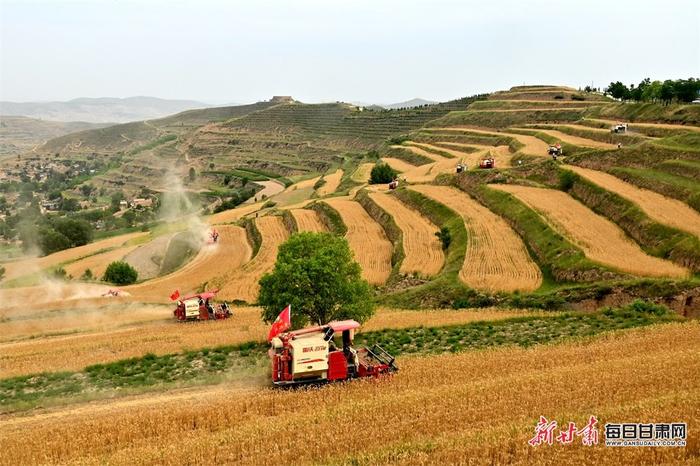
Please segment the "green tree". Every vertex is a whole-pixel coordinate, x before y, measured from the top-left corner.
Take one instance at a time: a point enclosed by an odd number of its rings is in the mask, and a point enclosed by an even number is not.
[[[109,282],[119,285],[127,285],[136,282],[139,273],[129,264],[123,261],[116,261],[109,264],[103,276],[103,280]]]
[[[120,208],[120,202],[125,199],[125,194],[121,191],[117,191],[111,195],[111,210],[115,212],[119,210]]]
[[[610,94],[612,97],[620,99],[625,100],[629,99],[630,95],[630,91],[625,84],[619,81],[611,83],[606,90],[606,93]]]
[[[195,181],[196,177],[196,171],[194,167],[190,167],[189,169],[188,176],[190,182],[191,182]]]
[[[67,249],[71,247],[71,242],[69,238],[52,228],[47,228],[39,229],[38,236],[38,244],[43,254],[47,255],[62,250]],[[31,242],[23,239],[23,243],[31,244]]]
[[[53,221],[53,228],[60,233],[69,239],[70,243],[70,247],[80,246],[88,243],[92,240],[93,234],[92,227],[88,221],[68,218],[61,218]]]
[[[0,267],[0,279],[1,281],[4,277],[6,271],[5,267],[1,266]]]
[[[361,267],[354,260],[346,240],[330,233],[314,233],[304,232],[293,235],[280,246],[275,267],[272,272],[263,276],[260,281],[260,289],[259,303],[263,308],[262,317],[265,322],[272,322],[286,305],[292,305],[292,323],[295,328],[300,328],[309,323],[321,324],[340,319],[354,319],[362,323],[374,314],[374,303],[371,289],[367,281],[361,278]]]
[[[60,209],[63,211],[70,212],[74,212],[80,210],[80,205],[77,199],[73,198],[63,198],[61,202]]]
[[[380,163],[375,165],[372,169],[370,176],[370,184],[377,184],[388,183],[392,181],[396,176],[397,172],[393,169],[386,163]]]
[[[659,95],[660,100],[665,104],[670,104],[673,99],[675,95],[675,86],[673,80],[667,80],[663,82],[660,90]]]

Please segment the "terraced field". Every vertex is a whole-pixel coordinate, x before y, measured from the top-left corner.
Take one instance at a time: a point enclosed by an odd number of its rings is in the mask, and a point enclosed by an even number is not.
[[[416,143],[406,143],[406,145],[395,145],[391,146],[392,149],[396,149],[407,150],[416,154],[423,156],[436,162],[443,162],[449,159],[428,150],[427,150]]]
[[[570,165],[566,169],[571,170],[594,183],[635,203],[651,218],[660,223],[672,226],[700,237],[700,213],[679,200],[668,198],[658,193],[635,186],[607,173]]]
[[[319,196],[323,196],[328,195],[334,193],[337,189],[341,181],[341,179],[344,173],[342,169],[339,169],[331,174],[326,175],[322,178],[325,180],[325,184],[318,189],[317,192]]]
[[[571,144],[576,146],[597,149],[613,149],[617,147],[615,144],[598,141],[578,136],[571,135],[557,130],[539,129],[536,131],[538,131],[556,138],[565,143]]]
[[[520,150],[525,154],[543,157],[546,157],[549,145],[542,140],[533,136],[485,129],[468,126],[457,126],[451,127],[431,128],[431,130],[465,132],[490,136],[505,136],[513,138],[520,142],[524,147]]]
[[[382,157],[382,162],[389,164],[392,168],[400,172],[404,173],[409,172],[417,168],[416,166],[409,163],[401,159],[390,157]]]
[[[643,252],[639,246],[627,237],[617,225],[598,215],[562,191],[514,185],[489,185],[493,188],[512,194],[538,212],[558,231],[582,249],[586,256],[592,260],[618,270],[635,275],[658,277],[686,277],[690,274],[687,269],[676,265],[669,261],[650,256]]]
[[[362,268],[363,276],[370,284],[380,285],[386,282],[391,272],[392,245],[381,226],[371,218],[358,202],[345,199],[332,198],[325,200],[333,209],[337,210],[347,228],[346,238],[354,254],[356,260]]]
[[[290,211],[295,220],[299,231],[316,232],[322,232],[327,231],[327,229],[320,219],[317,212],[313,210],[303,209],[291,209]]]
[[[369,180],[370,174],[372,169],[375,164],[373,163],[364,163],[360,164],[351,177],[352,180],[359,183],[365,183]]]
[[[696,419],[700,413],[696,375],[700,370],[695,344],[700,338],[700,326],[693,322],[655,326],[599,338],[554,345],[402,358],[401,371],[389,379],[331,385],[311,390],[275,391],[240,382],[130,398],[6,418],[0,436],[3,464],[117,464],[152,463],[166,460],[177,464],[247,462],[251,463],[398,464],[457,464],[467,458],[479,458],[491,464],[561,464],[565,463],[628,464],[692,464],[697,450],[697,436],[690,429],[687,448],[656,448],[652,460],[648,449],[589,447],[576,440],[571,445],[530,447],[529,443],[540,415],[557,420],[561,427],[571,421],[583,427],[591,415],[597,416],[601,443],[604,423],[636,419]],[[269,448],[270,437],[282,445],[292,445],[301,437],[307,439],[306,448]],[[352,436],[342,436],[337,429],[339,415]],[[595,401],[591,399],[591,380],[595,381]]]
[[[467,194],[455,188],[443,186],[421,185],[410,188],[448,207],[463,217],[468,233],[468,242],[464,262],[458,277],[472,288],[490,291],[530,291],[538,288],[542,282],[542,275],[538,267],[530,257],[522,241],[504,220],[474,200]]]
[[[238,270],[251,259],[252,251],[244,229],[233,225],[223,225],[217,228],[220,236],[217,243],[204,245],[196,256],[183,267],[168,275],[139,284],[123,288],[135,298],[148,302],[168,302],[169,295],[177,288],[182,294],[196,291],[201,285],[211,282],[217,278],[225,276]],[[210,285],[208,289],[214,288]]]
[[[235,269],[222,277],[218,277],[212,283],[222,287],[218,297],[226,301],[239,300],[249,303],[254,303],[257,299],[259,288],[258,282],[260,278],[274,267],[279,245],[287,239],[289,234],[280,217],[274,216],[266,216],[254,220],[262,238],[259,250],[253,259],[242,267]]]
[[[80,278],[84,274],[86,270],[90,270],[94,278],[98,278],[102,277],[107,267],[111,262],[121,260],[131,252],[138,248],[138,245],[132,245],[119,247],[110,251],[93,255],[66,265],[64,269],[68,275],[76,278]]]
[[[435,234],[440,229],[416,211],[408,207],[394,197],[380,192],[369,193],[370,198],[376,202],[380,207],[391,215],[403,234],[403,249],[405,257],[400,267],[400,272],[404,274],[412,274],[417,273],[424,276],[432,276],[438,274],[444,263],[444,256],[441,244]]]
[[[104,250],[121,247],[126,243],[137,238],[149,234],[142,232],[136,232],[112,237],[101,240],[74,248],[68,249],[42,257],[25,259],[4,263],[5,271],[4,281],[6,281],[22,276],[61,265],[61,264],[77,260],[100,252]]]

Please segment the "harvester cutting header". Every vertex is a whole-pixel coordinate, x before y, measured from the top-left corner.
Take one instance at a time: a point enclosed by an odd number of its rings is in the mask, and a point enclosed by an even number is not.
[[[394,358],[377,345],[355,349],[352,345],[355,330],[361,326],[355,320],[334,321],[324,325],[286,332],[291,326],[289,305],[280,315],[273,325],[268,338],[271,344],[270,354],[272,361],[272,380],[274,385],[281,386],[346,380],[363,377],[375,377],[397,371]],[[338,347],[333,339],[337,335],[341,336],[342,347]]]

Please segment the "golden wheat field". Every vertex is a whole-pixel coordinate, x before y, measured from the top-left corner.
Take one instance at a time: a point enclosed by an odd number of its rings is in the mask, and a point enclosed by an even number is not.
[[[554,137],[562,142],[581,147],[584,147],[596,149],[613,149],[617,147],[615,144],[603,142],[578,136],[572,135],[553,129],[537,129],[537,131],[548,135]]]
[[[457,131],[461,132],[465,131],[469,133],[480,134],[491,136],[505,136],[513,138],[523,144],[522,152],[531,155],[546,157],[549,145],[542,140],[533,136],[497,131],[490,129],[485,129],[476,127],[464,126],[457,126],[453,127],[430,128],[433,130],[442,131]]]
[[[121,247],[130,241],[149,234],[144,232],[137,232],[116,236],[101,240],[81,246],[57,252],[43,257],[23,259],[4,263],[5,271],[3,280],[8,280],[36,272],[65,263],[73,261],[96,254],[104,250]]]
[[[318,195],[323,196],[328,195],[334,193],[337,189],[341,181],[341,179],[344,173],[342,169],[337,169],[336,171],[330,174],[325,175],[323,178],[326,183],[317,190]]]
[[[79,370],[88,365],[115,361],[148,353],[164,354],[206,347],[236,344],[252,341],[263,341],[270,327],[260,320],[261,309],[256,307],[233,308],[233,317],[224,321],[185,323],[175,322],[172,318],[172,307],[130,304],[123,309],[113,308],[100,310],[86,316],[77,313],[70,318],[61,315],[70,334],[49,337],[37,331],[49,328],[55,322],[22,321],[12,329],[12,322],[0,324],[0,331],[13,330],[13,339],[3,339],[0,343],[0,378],[31,374],[46,371]],[[545,315],[537,311],[485,309],[473,310],[425,310],[421,311],[386,309],[379,309],[373,317],[363,325],[362,331],[419,326],[440,326],[484,320],[497,320],[521,316]]]
[[[405,256],[400,267],[400,272],[406,274],[417,273],[427,276],[436,275],[441,270],[444,263],[444,255],[440,241],[435,234],[440,229],[415,210],[408,207],[394,197],[380,192],[368,194],[380,207],[391,215],[402,233],[403,252]]]
[[[224,275],[212,281],[212,285],[221,286],[219,298],[225,300],[240,300],[251,303],[256,301],[259,288],[258,281],[262,276],[273,268],[276,260],[278,247],[289,237],[289,233],[280,217],[276,216],[267,216],[255,219],[256,225],[262,237],[262,241],[259,250],[253,259],[242,267],[235,269]]]
[[[600,171],[569,165],[566,168],[589,180],[594,183],[635,203],[651,218],[656,221],[685,231],[700,237],[700,213],[678,200],[669,198],[650,190],[639,188],[612,175]]]
[[[297,225],[298,231],[317,232],[322,232],[327,231],[327,229],[320,219],[316,211],[307,209],[289,209]]]
[[[399,172],[409,172],[418,167],[405,161],[404,160],[392,157],[382,157],[382,162],[389,164],[393,169]]]
[[[468,241],[465,258],[459,276],[463,282],[474,288],[495,291],[535,290],[542,282],[542,274],[528,253],[522,241],[504,220],[474,200],[467,194],[455,188],[443,186],[421,185],[410,188],[448,207],[463,217],[468,234]]]
[[[110,262],[121,260],[132,251],[139,247],[138,245],[131,245],[116,248],[107,252],[95,254],[71,263],[65,266],[64,269],[68,275],[77,278],[81,277],[89,269],[95,278],[101,278]]]
[[[384,284],[391,273],[392,244],[387,238],[383,229],[364,209],[359,203],[346,199],[332,198],[325,201],[338,212],[347,228],[347,232],[345,236],[354,255],[356,260],[362,268],[363,277],[371,284]]]
[[[352,180],[359,183],[365,183],[368,181],[372,167],[376,164],[373,163],[361,163],[351,177]]]
[[[425,149],[420,144],[411,141],[407,141],[404,145],[394,145],[390,148],[397,149],[401,149],[406,150],[425,157],[430,159],[436,162],[442,162],[449,159],[440,155]]]
[[[0,434],[1,464],[231,464],[453,464],[469,462],[475,464],[674,464],[696,462],[700,453],[700,436],[694,427],[700,417],[700,389],[697,384],[700,362],[696,343],[700,338],[700,326],[696,321],[656,326],[561,344],[521,348],[504,348],[447,355],[401,358],[401,370],[392,377],[297,390],[254,389],[233,384],[164,395],[149,395],[123,400],[93,403],[86,408],[66,407],[24,416],[5,416]],[[691,425],[686,448],[612,448],[601,445],[585,446],[578,440],[569,445],[528,445],[540,415],[564,425],[570,421],[582,426],[592,414],[597,417],[600,431],[606,422],[685,421]],[[289,448],[303,439],[305,448]]]
[[[152,302],[168,302],[168,298],[174,290],[178,290],[184,294],[196,291],[200,286],[217,278],[236,271],[251,260],[252,252],[245,230],[239,226],[229,225],[223,225],[217,228],[219,239],[217,243],[203,245],[195,258],[173,273],[138,284],[122,288],[138,300],[144,300]],[[211,289],[212,285],[206,288]]]
[[[556,190],[515,185],[488,185],[492,188],[512,194],[537,211],[552,224],[554,228],[581,248],[587,257],[597,262],[628,273],[644,276],[665,277],[685,277],[689,274],[688,270],[669,261],[647,255],[639,246],[626,236],[618,226],[594,212],[564,192]]]

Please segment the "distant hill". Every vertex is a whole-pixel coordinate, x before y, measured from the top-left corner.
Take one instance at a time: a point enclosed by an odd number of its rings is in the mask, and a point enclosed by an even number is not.
[[[386,105],[380,105],[387,109],[391,109],[410,108],[419,107],[423,105],[432,105],[438,102],[426,100],[421,98],[415,98],[404,102],[395,103]]]
[[[150,97],[129,97],[127,98],[79,98],[64,102],[0,102],[0,114],[5,115],[20,116],[65,122],[81,121],[92,123],[122,123],[163,117],[187,110],[210,107],[210,105],[195,101],[185,100],[173,100]]]
[[[43,120],[19,116],[0,116],[0,155],[11,155],[18,154],[31,149],[40,144],[50,139],[62,136],[74,132],[101,128],[109,125],[108,123],[64,122]]]

